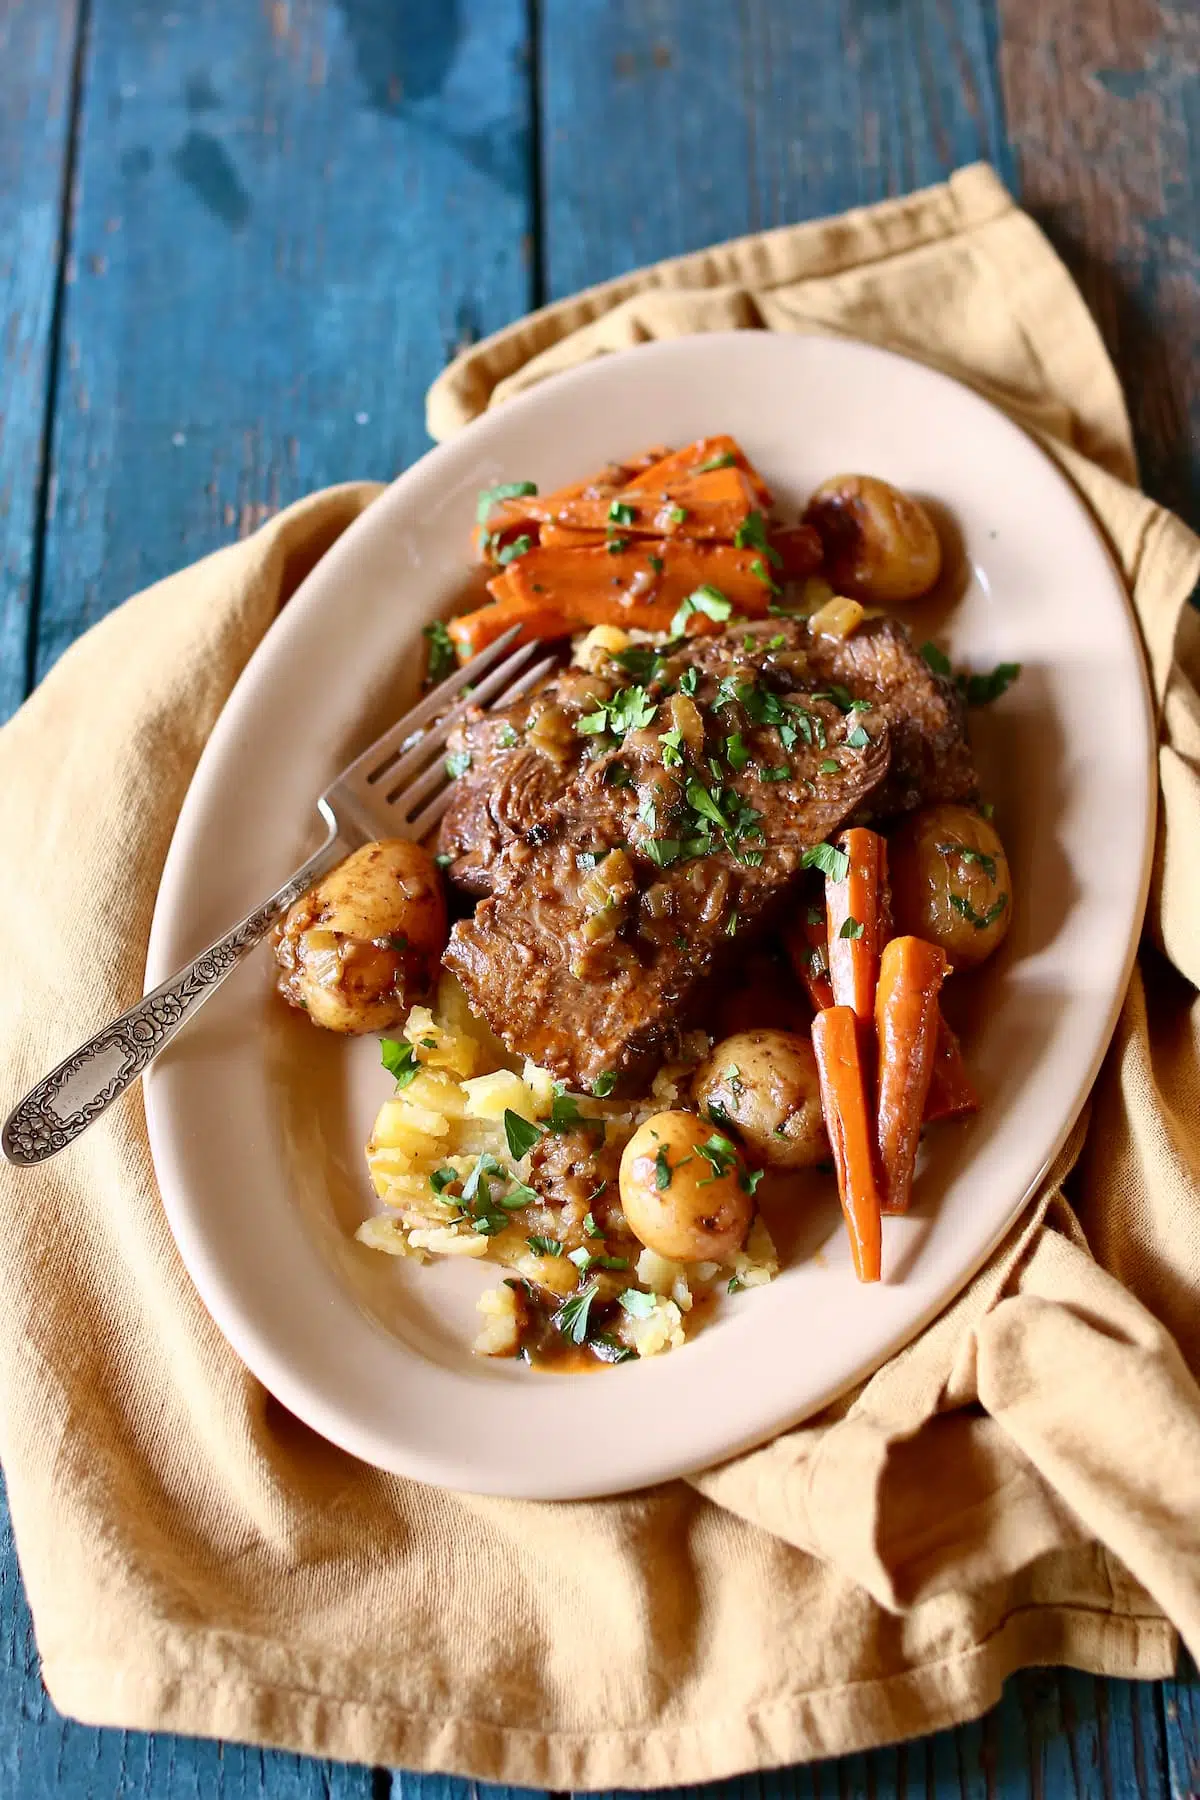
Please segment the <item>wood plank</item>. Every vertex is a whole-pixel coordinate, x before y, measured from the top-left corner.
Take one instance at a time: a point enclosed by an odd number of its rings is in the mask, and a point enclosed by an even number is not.
[[[539,45],[545,269],[551,297],[651,261],[762,227],[825,214],[938,179],[963,162],[989,156],[1005,174],[1008,161],[992,38],[992,8],[983,0],[912,0],[904,6],[845,6],[841,0],[746,0],[742,6],[698,6],[690,0],[542,0]]]
[[[525,0],[462,0],[454,7],[395,8],[391,0],[285,0],[251,8],[210,0],[176,8],[94,0],[79,142],[76,216],[64,319],[64,377],[53,442],[54,505],[48,523],[37,667],[39,677],[78,632],[134,590],[235,536],[304,491],[357,475],[387,477],[424,450],[423,390],[456,345],[521,313],[529,302],[529,220]]]
[[[1081,286],[1124,382],[1148,490],[1200,525],[1200,166],[1194,150],[1200,135],[1200,9],[1166,0],[1063,0],[1052,8],[1039,0],[1000,0],[1002,87],[1019,171],[1022,197],[1049,234]]]
[[[36,525],[44,473],[43,446],[51,372],[51,352],[71,113],[70,102],[80,0],[11,0],[0,12],[0,719],[7,717],[24,696],[32,589],[35,581]]]
[[[1200,1675],[1192,1658],[1184,1652],[1175,1680],[1164,1683],[1162,1689],[1168,1778],[1171,1800],[1193,1800],[1200,1791]]]

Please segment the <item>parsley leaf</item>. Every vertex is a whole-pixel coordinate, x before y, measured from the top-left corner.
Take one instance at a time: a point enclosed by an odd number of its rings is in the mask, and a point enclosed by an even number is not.
[[[864,728],[860,725],[855,725],[845,738],[846,745],[851,748],[859,749],[869,746],[872,740]]]
[[[619,1297],[619,1303],[623,1311],[629,1316],[641,1318],[650,1317],[656,1309],[657,1303],[656,1295],[634,1288],[623,1291]]]
[[[608,653],[608,659],[627,671],[638,683],[649,684],[661,674],[665,660],[654,647],[645,645],[633,645],[623,650]]]
[[[585,1216],[583,1223],[583,1228],[586,1235],[592,1238],[600,1238],[604,1236],[602,1228],[598,1226],[590,1210]]]
[[[557,1132],[566,1130],[576,1125],[588,1125],[599,1122],[585,1120],[578,1110],[578,1097],[566,1092],[562,1083],[555,1083],[550,1118],[550,1129]]]
[[[960,916],[978,930],[986,929],[996,920],[1005,909],[1008,903],[1008,893],[1001,893],[994,904],[983,914],[977,913],[966,896],[951,892],[948,897],[951,905]]]
[[[453,1168],[444,1166],[432,1172],[428,1177],[430,1186],[436,1194],[442,1195],[448,1187],[459,1179],[457,1173]]]
[[[455,779],[466,773],[471,768],[472,758],[469,751],[460,751],[447,757],[445,763],[445,770],[448,777]]]
[[[666,516],[669,522],[676,525],[682,524],[688,517],[687,509],[677,504],[668,509]]]
[[[788,780],[791,776],[792,772],[789,764],[771,767],[761,767],[758,772],[759,779],[764,782],[778,782]]]
[[[682,846],[680,840],[672,839],[652,839],[645,842],[642,847],[647,857],[659,867],[665,869],[674,864],[679,858]]]
[[[544,1127],[529,1121],[511,1109],[505,1109],[503,1116],[504,1129],[510,1155],[518,1161],[527,1155],[544,1133]]]
[[[603,1363],[618,1364],[636,1357],[636,1351],[621,1343],[611,1334],[597,1333],[590,1339],[589,1346],[594,1356]]]
[[[701,613],[719,623],[729,619],[732,611],[732,602],[711,584],[702,584],[683,600],[672,619],[669,629],[672,636],[677,636],[685,630],[687,620],[693,613]]]
[[[528,1247],[534,1254],[547,1257],[561,1257],[563,1253],[561,1242],[541,1235],[531,1235],[525,1240]]]
[[[978,864],[991,881],[996,879],[996,863],[993,857],[976,849],[956,843],[947,842],[938,844],[934,847],[939,854],[956,857],[966,864]]]
[[[668,769],[680,767],[683,763],[682,732],[680,728],[676,727],[661,734],[659,740],[663,767]]]
[[[730,766],[736,770],[742,770],[750,759],[750,751],[740,733],[727,736],[725,740],[725,757]]]
[[[618,554],[628,549],[629,541],[628,537],[612,536],[606,539],[606,548],[609,554]]]
[[[553,1315],[553,1326],[578,1346],[587,1342],[590,1310],[598,1290],[597,1282],[593,1281],[586,1284],[566,1299]]]
[[[651,554],[648,559],[650,566],[654,573],[658,574],[662,573],[665,565],[663,560],[659,555]]]
[[[630,526],[635,523],[636,515],[636,510],[634,506],[615,499],[611,502],[608,512],[608,519],[617,525]]]
[[[595,1079],[592,1084],[592,1094],[598,1098],[604,1098],[611,1094],[616,1084],[617,1076],[614,1071],[602,1071]]]
[[[759,510],[751,511],[735,531],[734,544],[737,549],[746,549],[751,548],[762,552],[774,567],[781,567],[783,562],[782,556],[768,541],[766,523],[763,515]]]
[[[920,649],[920,655],[931,670],[937,674],[948,677],[951,673],[951,664],[949,659],[937,645],[930,641],[923,644]]]
[[[1017,663],[1000,663],[988,674],[971,674],[958,677],[958,685],[969,707],[977,707],[989,704],[1001,696],[1021,673],[1021,665]]]
[[[425,682],[427,686],[435,685],[454,671],[457,666],[457,656],[454,644],[444,623],[438,620],[424,627],[422,633],[428,644],[427,663]]]
[[[407,1087],[421,1070],[413,1046],[384,1036],[380,1041],[381,1062],[384,1069],[394,1077],[398,1088]]]
[[[836,759],[830,758],[825,758],[820,765],[820,772],[829,774],[838,772],[841,766]]]
[[[686,788],[686,798],[689,805],[701,818],[710,821],[723,831],[728,828],[725,816],[709,791],[698,781],[689,781]]]
[[[665,1149],[660,1147],[655,1158],[655,1181],[657,1190],[662,1191],[669,1187],[672,1177],[672,1173]]]
[[[701,474],[735,466],[736,458],[733,453],[727,451],[716,454],[693,468],[692,474]]]
[[[865,929],[865,924],[848,915],[841,927],[838,934],[840,939],[855,940],[860,940],[864,937]]]
[[[821,843],[804,852],[801,860],[803,869],[816,868],[829,879],[838,882],[845,880],[849,869],[849,858],[846,853],[829,843]]]
[[[533,538],[527,534],[521,534],[509,544],[501,548],[497,555],[497,563],[503,567],[529,552],[533,547]]]
[[[779,595],[782,591],[770,573],[761,557],[755,557],[750,564],[751,573],[768,588],[772,595]]]
[[[678,691],[691,697],[696,693],[698,684],[698,670],[694,667],[690,667],[680,675],[678,683]]]
[[[486,525],[493,506],[504,500],[536,495],[538,491],[537,484],[531,481],[519,481],[499,484],[481,491],[478,497],[476,516],[477,524]]]

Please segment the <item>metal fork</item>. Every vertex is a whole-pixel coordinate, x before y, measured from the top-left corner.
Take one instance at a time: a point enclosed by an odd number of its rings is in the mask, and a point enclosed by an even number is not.
[[[448,808],[451,792],[443,758],[447,736],[472,708],[507,705],[534,686],[555,665],[555,656],[536,657],[543,644],[529,643],[507,654],[521,627],[513,627],[475,658],[446,679],[342,772],[316,803],[329,831],[324,844],[273,895],[182,969],[74,1051],[36,1084],[9,1116],[2,1131],[3,1154],[13,1164],[32,1166],[72,1144],[142,1073],[196,1011],[261,941],[291,905],[355,847],[380,837],[422,839]]]

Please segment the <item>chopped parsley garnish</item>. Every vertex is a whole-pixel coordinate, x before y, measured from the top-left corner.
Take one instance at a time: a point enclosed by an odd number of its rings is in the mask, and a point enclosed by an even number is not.
[[[450,1167],[442,1167],[432,1172],[428,1177],[430,1186],[436,1194],[442,1195],[448,1187],[459,1179],[456,1171]]]
[[[530,1152],[544,1132],[544,1128],[526,1119],[511,1109],[505,1109],[503,1116],[504,1129],[510,1155],[518,1161]]]
[[[630,770],[622,764],[612,763],[605,769],[602,779],[605,785],[616,787],[626,787],[632,785],[632,776]]]
[[[661,574],[665,566],[662,558],[655,554],[651,554],[648,558],[650,566],[654,573]]]
[[[623,650],[608,653],[609,659],[626,671],[639,683],[648,684],[660,675],[664,666],[664,659],[654,647],[645,645],[632,645]]]
[[[669,1187],[672,1177],[672,1173],[665,1149],[659,1148],[655,1158],[655,1179],[656,1187],[660,1192]]]
[[[736,1166],[738,1159],[735,1147],[729,1138],[713,1132],[704,1144],[697,1146],[698,1155],[709,1163],[713,1173],[697,1185],[705,1185],[723,1176]]]
[[[623,526],[630,526],[635,523],[636,515],[636,510],[634,506],[614,499],[608,510],[608,519],[615,524]]]
[[[841,926],[838,934],[840,939],[849,940],[861,940],[865,932],[865,926],[863,922],[857,920],[852,916],[848,916]]]
[[[769,543],[764,515],[758,510],[750,512],[736,530],[734,540],[737,549],[754,549],[762,553],[775,568],[782,567],[783,559],[780,553]]]
[[[550,1119],[550,1129],[554,1131],[564,1131],[578,1125],[596,1126],[600,1121],[585,1120],[578,1110],[578,1097],[566,1092],[564,1084],[555,1082]]]
[[[486,525],[492,509],[497,503],[508,499],[521,498],[538,494],[537,484],[531,481],[518,481],[499,484],[481,491],[478,497],[476,519],[480,525]]]
[[[743,1290],[743,1284],[739,1277],[735,1275],[729,1279],[726,1290],[729,1295],[733,1295]]]
[[[690,667],[683,672],[679,678],[678,684],[678,691],[691,697],[696,693],[698,684],[698,670],[694,667]]]
[[[409,947],[409,942],[406,933],[400,932],[387,935],[386,942],[388,946],[399,953],[405,952]],[[423,1040],[426,1047],[434,1047],[433,1040]]]
[[[758,770],[759,779],[764,782],[778,782],[787,780],[791,777],[792,771],[789,765],[782,765],[770,767],[763,767]]]
[[[657,1301],[656,1295],[634,1288],[623,1291],[619,1297],[619,1303],[623,1311],[630,1316],[640,1318],[650,1317],[656,1309]]]
[[[677,504],[668,509],[666,516],[669,522],[676,525],[682,524],[688,517],[687,509]]]
[[[461,751],[448,756],[445,762],[445,772],[452,779],[460,777],[470,769],[472,762],[471,754],[467,751]]]
[[[689,805],[701,818],[714,824],[722,831],[728,831],[728,822],[710,792],[698,781],[687,782],[686,797]]]
[[[728,919],[724,927],[725,934],[732,937],[736,935],[738,924],[738,913],[735,908],[730,914]]]
[[[839,772],[840,765],[836,759],[830,758],[825,758],[820,765],[820,772],[828,774]]]
[[[505,566],[529,552],[533,547],[533,538],[528,534],[521,534],[509,544],[501,548],[497,555],[497,563],[501,566]]]
[[[514,1182],[506,1195],[502,1197],[500,1204],[507,1210],[515,1210],[536,1203],[540,1197],[536,1190],[525,1184]]]
[[[750,1195],[754,1194],[765,1173],[763,1169],[743,1171],[739,1178],[739,1184],[744,1192]]]
[[[592,1085],[592,1094],[598,1098],[604,1098],[611,1094],[616,1084],[617,1076],[614,1071],[602,1071],[595,1079]]]
[[[682,847],[681,841],[676,839],[650,839],[642,847],[645,854],[659,867],[665,869],[674,864],[679,858]]]
[[[520,743],[520,735],[510,723],[506,723],[501,730],[499,741],[501,747],[506,749],[514,747]]]
[[[600,1268],[622,1272],[630,1267],[628,1258],[610,1255],[602,1252],[594,1252],[582,1247],[569,1253],[568,1258],[581,1273],[586,1273],[595,1268]]]
[[[607,730],[620,739],[630,731],[644,728],[652,721],[657,709],[657,703],[649,699],[643,686],[635,685],[620,690],[610,699],[601,703],[596,711],[579,719],[575,731],[587,735],[597,735]]]
[[[920,648],[920,655],[933,672],[942,676],[947,677],[951,675],[952,667],[949,659],[943,651],[931,641],[927,641]]]
[[[384,1036],[380,1041],[381,1063],[385,1070],[394,1077],[398,1088],[407,1087],[421,1070],[413,1046]]]
[[[990,880],[996,880],[996,863],[993,857],[974,848],[955,843],[937,843],[935,847],[939,854],[956,857],[966,864],[978,864]]]
[[[951,892],[948,897],[950,904],[961,917],[978,930],[986,929],[996,920],[1005,909],[1008,903],[1008,893],[1001,893],[993,905],[983,914],[977,913],[966,896]]]
[[[977,707],[989,704],[1001,696],[1021,673],[1021,665],[1017,663],[999,663],[990,673],[960,675],[957,679],[957,684],[965,699],[968,706]]]
[[[782,591],[770,573],[761,557],[755,557],[752,561],[750,566],[752,574],[769,589],[772,595],[779,595]]]
[[[846,737],[845,742],[848,748],[859,749],[869,746],[872,740],[870,736],[860,724],[856,724]]]
[[[990,802],[980,802],[978,809],[982,817],[987,820],[993,819],[995,809],[994,804]]]
[[[683,762],[682,733],[680,728],[673,728],[661,734],[659,741],[663,767],[668,769],[681,767]]]
[[[714,455],[705,461],[695,466],[692,472],[698,474],[710,472],[735,466],[737,457],[731,452],[726,451]]]
[[[606,548],[609,554],[618,554],[628,549],[629,539],[621,536],[613,536],[606,539]]]
[[[457,665],[457,657],[454,644],[444,623],[439,620],[424,627],[422,633],[428,644],[426,679],[426,685],[435,685],[453,672]]]
[[[590,1281],[565,1300],[555,1313],[552,1322],[557,1330],[577,1345],[582,1345],[587,1341],[590,1310],[598,1290],[597,1282]]]
[[[806,923],[811,926],[818,927],[826,924],[826,915],[824,909],[815,905],[811,905],[806,910]]]
[[[750,759],[750,751],[740,732],[725,737],[725,757],[731,768],[741,771]]]
[[[636,1352],[628,1346],[621,1344],[612,1334],[598,1333],[589,1340],[589,1346],[594,1356],[601,1361],[610,1364],[618,1364],[636,1357]]]
[[[563,1253],[561,1242],[541,1235],[533,1235],[526,1238],[526,1244],[534,1254],[547,1257],[561,1257]]]
[[[590,1210],[583,1219],[583,1228],[586,1235],[592,1238],[600,1238],[605,1235],[602,1229],[596,1222]],[[598,1191],[603,1191],[603,1187]]]
[[[685,630],[687,619],[695,613],[701,613],[717,622],[728,621],[732,611],[732,602],[711,584],[702,584],[683,600],[672,619],[669,629],[672,636],[677,636]]]
[[[869,701],[864,707],[855,702],[848,689],[842,684],[830,683],[826,688],[813,695],[814,699],[830,699],[843,713],[855,710],[871,710]]]
[[[849,869],[849,856],[835,846],[827,843],[821,843],[804,852],[801,860],[803,869],[816,868],[829,879],[838,882],[845,880]]]
[[[503,1167],[490,1152],[482,1152],[477,1158],[474,1166],[463,1184],[462,1195],[464,1201],[471,1202],[479,1195],[483,1200],[485,1205],[490,1204],[488,1183],[487,1178],[491,1175],[501,1175],[505,1173]]]

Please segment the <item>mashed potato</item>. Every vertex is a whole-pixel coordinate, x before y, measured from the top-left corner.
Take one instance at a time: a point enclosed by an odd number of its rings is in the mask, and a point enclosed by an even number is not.
[[[774,1247],[760,1219],[731,1265],[672,1263],[646,1250],[629,1270],[592,1269],[578,1250],[565,1256],[558,1240],[560,1210],[546,1204],[531,1188],[529,1153],[513,1156],[504,1122],[507,1112],[532,1125],[548,1126],[557,1092],[552,1075],[530,1063],[519,1064],[470,1012],[461,989],[450,975],[442,975],[433,1007],[412,1007],[402,1032],[416,1062],[381,1106],[365,1151],[374,1191],[386,1210],[359,1226],[357,1240],[373,1250],[422,1262],[431,1256],[494,1261],[547,1294],[567,1299],[586,1282],[595,1284],[597,1301],[614,1307],[610,1336],[641,1357],[682,1345],[697,1300],[717,1286],[747,1287],[771,1280],[779,1267]],[[642,1118],[685,1095],[693,1066],[708,1051],[708,1038],[701,1032],[683,1047],[687,1060],[660,1070],[647,1105],[633,1109],[577,1095],[578,1112],[626,1138]],[[483,1325],[474,1347],[481,1356],[513,1356],[520,1346],[522,1308],[513,1289],[503,1284],[484,1293],[479,1303]]]

